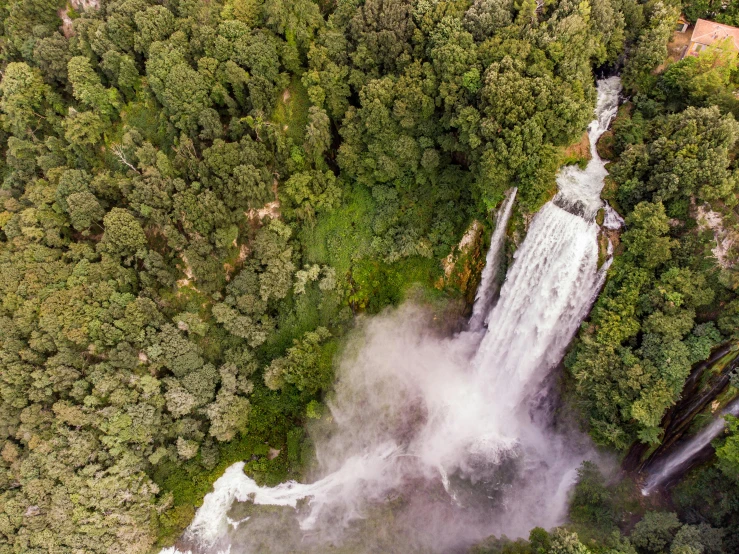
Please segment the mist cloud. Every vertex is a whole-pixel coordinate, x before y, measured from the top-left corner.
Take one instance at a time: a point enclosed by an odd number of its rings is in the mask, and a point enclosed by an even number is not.
[[[452,552],[491,534],[525,537],[533,526],[551,527],[563,522],[567,494],[581,460],[592,455],[585,439],[575,433],[555,431],[546,410],[538,410],[535,401],[546,397],[550,389],[537,383],[517,409],[511,410],[511,400],[487,388],[487,376],[475,367],[483,334],[466,332],[444,338],[431,326],[432,312],[420,305],[408,304],[363,321],[350,339],[339,365],[335,393],[329,402],[331,425],[323,421],[310,431],[316,443],[319,478],[309,484],[290,482],[271,488],[259,487],[242,472],[243,464],[236,464],[219,480],[187,532],[196,551],[266,552],[325,551],[327,544],[371,553],[376,546],[406,552]],[[235,514],[230,509],[233,501],[269,505],[258,509],[234,528]],[[369,532],[380,522],[386,535]],[[499,392],[510,396],[510,387]]]

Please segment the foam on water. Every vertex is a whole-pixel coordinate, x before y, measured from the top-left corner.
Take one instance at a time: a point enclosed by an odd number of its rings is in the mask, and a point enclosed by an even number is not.
[[[612,230],[616,230],[622,228],[625,224],[624,220],[606,201],[605,206],[605,212],[604,219],[602,227],[606,229]]]

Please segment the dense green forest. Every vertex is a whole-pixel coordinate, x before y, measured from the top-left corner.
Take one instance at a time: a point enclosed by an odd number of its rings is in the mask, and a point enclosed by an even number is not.
[[[513,226],[519,229],[556,190],[555,175],[591,119],[595,100],[593,69],[621,66],[627,101],[607,141],[611,178],[605,196],[627,221],[606,286],[566,360],[575,404],[596,442],[624,450],[635,441],[659,444],[661,417],[679,397],[692,364],[707,358],[714,346],[739,339],[737,206],[737,59],[724,44],[666,66],[667,44],[682,6],[667,0],[225,0],[121,0],[67,4],[52,0],[0,0],[0,411],[0,553],[145,553],[174,542],[223,468],[239,459],[259,482],[271,484],[300,476],[311,451],[302,429],[307,419],[320,417],[333,377],[333,358],[356,314],[399,303],[414,283],[434,298],[457,299],[467,294],[462,279],[446,278],[439,260],[451,253],[474,217],[483,222],[512,185],[520,189]],[[703,468],[676,490],[674,503],[683,520],[668,511],[648,514],[623,538],[633,498],[585,465],[573,498],[572,529],[533,530],[531,542],[492,539],[480,552],[664,552],[690,554],[721,552],[721,536],[739,528],[739,426],[719,447],[719,463]],[[739,24],[735,6],[686,1],[684,14]],[[715,256],[716,236],[729,246]]]

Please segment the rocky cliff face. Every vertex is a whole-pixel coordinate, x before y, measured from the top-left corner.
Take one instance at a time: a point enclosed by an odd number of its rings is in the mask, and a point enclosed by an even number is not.
[[[474,302],[476,291],[480,281],[480,275],[485,264],[485,258],[483,251],[485,228],[478,220],[474,220],[469,227],[459,243],[446,258],[441,261],[445,274],[437,281],[436,286],[439,290],[449,288],[459,291],[464,298],[469,310]]]
[[[729,386],[732,374],[739,369],[739,350],[736,344],[730,343],[717,348],[709,359],[696,365],[693,369],[684,387],[681,399],[665,415],[662,422],[664,432],[661,444],[651,452],[648,445],[640,443],[634,444],[622,462],[623,469],[627,471],[645,471],[669,454],[677,444],[697,430],[698,416],[705,415],[705,420],[710,421],[715,414],[735,397]],[[703,461],[705,456],[699,456],[695,462]]]

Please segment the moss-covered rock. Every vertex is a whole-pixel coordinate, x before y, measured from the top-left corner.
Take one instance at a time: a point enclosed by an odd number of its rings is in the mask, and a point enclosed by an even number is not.
[[[615,157],[614,146],[615,142],[614,133],[611,129],[603,133],[596,144],[596,149],[600,158],[604,160],[612,161]]]
[[[562,154],[561,165],[576,165],[583,169],[585,168],[592,157],[590,150],[590,141],[588,133],[585,132],[577,143],[572,144],[565,149]]]

